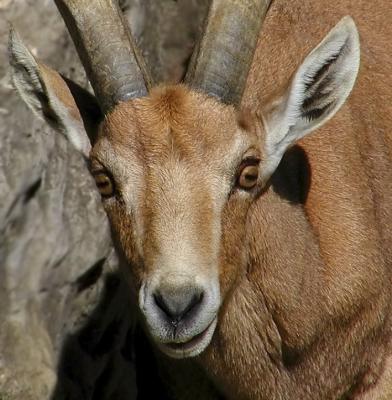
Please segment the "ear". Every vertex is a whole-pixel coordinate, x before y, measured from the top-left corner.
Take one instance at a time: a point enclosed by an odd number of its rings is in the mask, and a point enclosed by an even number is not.
[[[9,39],[9,54],[13,84],[25,102],[34,113],[45,120],[56,130],[63,134],[84,156],[88,157],[93,142],[98,130],[98,126],[102,116],[96,98],[72,81],[68,80],[44,64],[37,61],[23,43],[16,32],[11,28]]]
[[[267,179],[272,175],[288,147],[329,120],[340,108],[352,90],[359,69],[360,55],[359,35],[354,22],[351,17],[345,17],[336,25],[324,39],[306,58],[295,74],[286,92],[277,100],[269,104],[264,115],[264,121],[266,132],[265,146],[266,164],[262,166]]]

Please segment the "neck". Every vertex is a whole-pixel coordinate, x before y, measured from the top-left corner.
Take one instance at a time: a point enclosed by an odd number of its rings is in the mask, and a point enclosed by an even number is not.
[[[224,305],[213,341],[201,358],[201,363],[215,383],[229,399],[330,399],[339,398],[350,392],[354,386],[362,385],[361,379],[371,367],[375,377],[379,376],[382,365],[382,358],[375,363],[372,354],[383,354],[382,341],[384,324],[385,300],[382,296],[353,311],[352,315],[339,316],[339,307],[332,309],[334,291],[329,289],[327,268],[321,256],[318,241],[309,223],[302,205],[287,201],[270,188],[249,213],[249,262],[247,272]]]

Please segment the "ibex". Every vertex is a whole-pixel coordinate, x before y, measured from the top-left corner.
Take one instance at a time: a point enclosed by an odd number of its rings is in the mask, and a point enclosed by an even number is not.
[[[343,0],[333,3],[316,0],[212,0],[203,33],[182,84],[154,86],[115,0],[56,0],[95,92],[95,98],[34,58],[13,31],[9,42],[14,85],[32,110],[66,136],[87,159],[101,195],[132,297],[139,310],[140,322],[154,347],[161,373],[177,399],[186,399],[392,399],[391,319],[392,215],[392,31],[390,6],[387,1]],[[354,20],[361,27],[362,59],[358,82],[348,100],[360,65],[359,36]]]

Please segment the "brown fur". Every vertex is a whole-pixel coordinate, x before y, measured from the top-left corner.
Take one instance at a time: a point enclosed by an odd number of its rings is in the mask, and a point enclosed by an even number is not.
[[[227,311],[223,314],[214,343],[202,358],[228,398],[283,398],[336,399],[349,392],[356,397],[376,385],[381,374],[391,375],[385,369],[385,359],[390,353],[390,311],[392,251],[391,225],[392,221],[392,137],[391,132],[392,104],[391,27],[388,21],[392,13],[386,2],[344,1],[334,3],[275,0],[263,27],[243,103],[252,109],[259,109],[279,87],[283,87],[303,56],[317,43],[333,24],[346,14],[352,15],[359,27],[362,47],[361,71],[353,92],[343,109],[325,126],[301,143],[309,160],[311,171],[311,182],[304,208],[288,204],[271,191],[255,205],[248,222],[254,245],[250,248],[251,270],[235,292]],[[382,390],[372,389],[372,399],[392,397],[392,383],[384,380]],[[225,337],[225,352],[219,351],[217,343]]]

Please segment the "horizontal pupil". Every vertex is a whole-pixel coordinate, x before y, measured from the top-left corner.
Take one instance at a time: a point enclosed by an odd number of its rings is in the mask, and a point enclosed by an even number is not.
[[[97,186],[100,187],[106,186],[110,183],[107,181],[103,182],[97,182]]]

